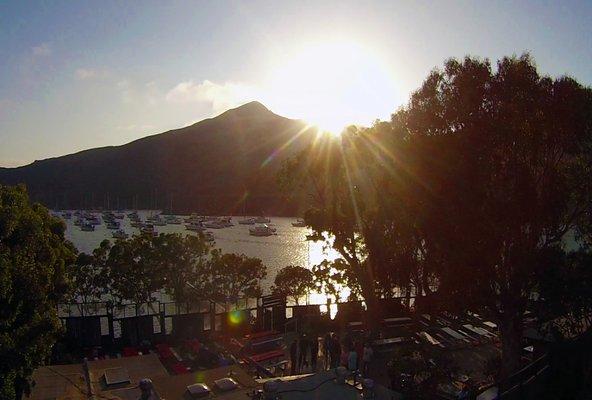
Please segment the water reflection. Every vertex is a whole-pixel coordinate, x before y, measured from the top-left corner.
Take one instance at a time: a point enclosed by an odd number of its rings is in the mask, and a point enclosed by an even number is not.
[[[272,217],[269,225],[273,225],[277,230],[277,235],[266,237],[254,237],[249,235],[248,226],[237,224],[238,219],[234,218],[235,226],[223,229],[212,230],[215,238],[215,246],[226,252],[242,253],[248,256],[260,258],[268,268],[268,273],[261,283],[264,292],[268,292],[278,271],[285,266],[293,265],[306,267],[310,269],[324,260],[333,260],[338,257],[338,253],[331,249],[328,242],[311,242],[305,239],[310,232],[307,228],[292,227],[293,218]],[[95,231],[85,233],[73,224],[75,218],[66,221],[66,238],[72,242],[80,252],[91,253],[105,239],[113,240],[111,231],[106,228],[105,224],[98,225]],[[155,226],[155,230],[160,233],[197,234],[188,230],[182,225]],[[325,304],[327,300],[325,296],[319,293],[312,293],[298,302],[302,304]],[[130,235],[139,233],[138,229],[131,226],[127,216],[121,223],[121,228]],[[347,288],[341,291],[340,299],[347,298],[350,292]],[[150,215],[151,211],[138,211],[139,215],[143,219]]]

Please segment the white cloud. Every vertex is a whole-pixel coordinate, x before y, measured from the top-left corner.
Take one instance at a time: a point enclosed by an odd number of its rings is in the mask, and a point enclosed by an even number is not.
[[[227,82],[220,84],[207,80],[199,83],[189,80],[178,84],[167,93],[165,98],[167,102],[176,103],[209,102],[212,106],[212,111],[216,113],[232,108],[251,100],[255,100],[257,91],[254,87],[240,83]]]
[[[132,105],[130,104],[141,105],[156,106],[163,101],[164,94],[160,91],[156,82],[152,81],[142,84],[135,83],[125,79],[124,79],[117,82],[117,88],[121,97],[121,101],[125,104]]]
[[[98,71],[93,69],[80,68],[75,71],[75,75],[77,79],[81,80],[85,80],[94,78],[98,76],[99,72]]]
[[[43,43],[41,44],[33,47],[32,50],[32,54],[35,56],[47,56],[51,55],[52,51],[48,43]]]

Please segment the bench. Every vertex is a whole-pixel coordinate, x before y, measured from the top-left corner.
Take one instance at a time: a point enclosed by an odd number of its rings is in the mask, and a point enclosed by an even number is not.
[[[267,352],[259,354],[258,354],[248,357],[248,359],[254,362],[259,363],[281,357],[285,357],[285,353],[282,351],[278,350],[274,350],[272,351]]]

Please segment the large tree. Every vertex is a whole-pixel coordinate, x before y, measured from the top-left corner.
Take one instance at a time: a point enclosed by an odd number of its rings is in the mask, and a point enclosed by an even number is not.
[[[449,59],[442,70],[434,70],[412,96],[409,103],[393,115],[390,122],[381,122],[368,129],[349,129],[339,140],[321,139],[285,166],[281,176],[284,182],[299,184],[310,193],[311,205],[304,218],[313,231],[311,240],[330,236],[330,242],[341,257],[334,262],[317,268],[317,276],[326,281],[338,279],[365,301],[371,314],[379,313],[378,298],[395,295],[412,283],[418,294],[428,294],[437,289],[436,305],[454,311],[479,310],[498,322],[502,334],[503,374],[508,375],[519,367],[523,318],[530,298],[539,290],[541,273],[552,261],[562,259],[566,234],[575,233],[579,238],[589,235],[592,195],[592,98],[591,91],[567,76],[555,79],[539,75],[530,56],[501,59],[493,69],[489,61],[468,57],[462,60]]]
[[[203,292],[206,298],[217,301],[224,302],[235,302],[242,297],[256,297],[261,295],[260,281],[265,277],[267,273],[266,266],[262,263],[260,259],[232,253],[221,253],[219,249],[211,252],[210,260],[205,265],[194,286],[199,287]]]
[[[422,198],[415,192],[424,187],[416,185],[411,174],[401,162],[406,146],[404,131],[397,125],[386,123],[376,123],[371,129],[350,128],[338,138],[323,136],[302,153],[285,164],[279,176],[282,184],[297,193],[303,190],[308,191],[310,203],[305,215],[305,221],[312,230],[309,240],[326,241],[340,257],[331,262],[323,262],[313,268],[315,278],[326,291],[337,292],[346,285],[350,290],[350,297],[365,300],[369,324],[377,325],[384,310],[379,303],[381,298],[392,298],[411,293],[409,284],[414,283],[420,292],[429,291],[433,273],[427,268],[428,250],[419,225]]]
[[[274,284],[271,289],[272,293],[288,298],[292,298],[298,306],[299,298],[305,295],[315,288],[315,285],[313,279],[313,273],[308,269],[303,267],[290,265],[281,269],[274,279]]]
[[[183,237],[179,234],[162,234],[153,240],[158,248],[157,257],[164,271],[164,288],[173,298],[177,304],[186,303],[198,299],[207,299],[206,293],[195,293],[195,290],[188,286],[188,283],[193,285],[193,288],[203,288],[204,284],[202,281],[204,276],[204,271],[207,264],[211,259],[210,255],[211,247],[202,234],[196,235],[187,235]]]
[[[507,376],[519,367],[524,316],[530,299],[539,287],[540,272],[564,250],[565,234],[580,232],[590,211],[591,198],[592,91],[568,77],[554,79],[540,75],[530,57],[525,55],[501,59],[493,69],[489,61],[468,57],[461,61],[453,59],[447,61],[443,70],[433,70],[418,91],[413,94],[409,105],[394,116],[393,122],[403,126],[416,164],[410,166],[418,183],[429,188],[428,207],[421,225],[438,266],[439,292],[459,308],[479,308],[499,323],[502,339],[502,375]]]
[[[110,249],[104,273],[106,276],[104,280],[108,286],[108,290],[115,304],[121,304],[126,301],[135,304],[138,309],[142,304],[152,302],[156,299],[154,294],[164,287],[165,280],[166,264],[162,263],[160,242],[150,235],[142,234],[126,240],[117,241]]]
[[[73,246],[64,239],[65,226],[58,219],[51,216],[45,208],[37,204],[31,204],[26,191],[23,186],[15,187],[0,186],[0,399],[16,399],[29,388],[28,379],[34,369],[45,361],[60,331],[60,326],[57,316],[57,305],[67,293],[68,285],[66,266],[75,261],[75,252]]]

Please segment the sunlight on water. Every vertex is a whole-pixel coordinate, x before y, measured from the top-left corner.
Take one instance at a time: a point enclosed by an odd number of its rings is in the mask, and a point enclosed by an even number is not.
[[[277,235],[266,237],[255,237],[249,235],[248,226],[239,224],[236,216],[233,220],[234,226],[228,228],[211,230],[215,238],[215,246],[225,252],[243,253],[248,256],[260,258],[268,268],[268,273],[261,283],[264,292],[268,292],[278,271],[285,266],[294,265],[310,268],[326,259],[333,260],[339,256],[335,251],[327,247],[327,243],[306,241],[306,235],[310,233],[309,229],[295,227],[291,225],[295,218],[272,217],[270,225],[277,229]],[[74,218],[65,222],[67,226],[66,237],[82,252],[90,253],[105,239],[114,240],[111,233],[102,222],[93,232],[85,232],[73,224]],[[155,226],[155,230],[160,233],[196,234],[185,229],[185,224],[178,225]],[[308,295],[308,303],[322,304],[326,303],[326,296],[318,293]],[[140,232],[137,228],[131,227],[129,218],[125,216],[121,228],[131,235]],[[148,211],[138,211],[143,220],[152,213]],[[343,290],[341,298],[349,296],[349,290]]]

